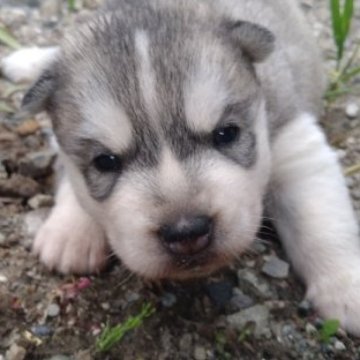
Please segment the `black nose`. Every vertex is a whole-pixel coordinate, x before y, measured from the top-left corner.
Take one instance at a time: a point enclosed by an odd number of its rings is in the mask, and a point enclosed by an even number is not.
[[[173,253],[179,255],[193,255],[205,249],[211,243],[211,235],[213,224],[213,222],[211,218],[207,216],[191,216],[186,217],[182,217],[176,222],[162,226],[158,232],[164,246]]]

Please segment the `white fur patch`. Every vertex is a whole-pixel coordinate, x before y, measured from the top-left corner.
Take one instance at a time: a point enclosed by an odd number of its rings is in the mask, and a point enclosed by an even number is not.
[[[164,146],[163,150],[158,171],[158,186],[161,192],[170,199],[175,199],[180,197],[184,198],[186,195],[188,184],[184,170],[181,166],[181,164],[174,156],[169,148],[165,147]]]
[[[14,83],[31,82],[35,81],[48,66],[55,60],[59,53],[60,49],[57,47],[40,48],[36,47],[27,48],[21,49],[2,59],[1,62],[1,71],[3,75]]]
[[[231,101],[231,95],[225,78],[224,80],[224,70],[221,64],[221,58],[222,54],[218,54],[221,48],[208,44],[204,44],[203,48],[197,50],[200,52],[199,61],[192,73],[188,77],[185,83],[183,93],[184,91],[185,112],[189,127],[196,132],[211,132],[215,127],[224,109]]]
[[[102,229],[94,219],[88,215],[80,205],[75,195],[72,187],[68,179],[62,179],[57,195],[56,204],[53,208],[50,215],[42,226],[35,239],[33,247],[34,252],[39,256],[41,260],[48,268],[57,270],[63,273],[90,273],[100,270],[106,263],[108,249],[104,233]]]
[[[157,108],[156,85],[156,77],[152,65],[150,55],[150,43],[149,38],[146,32],[142,30],[137,30],[135,33],[135,47],[137,55],[138,69],[137,74],[140,85],[140,87],[143,97],[148,114],[155,120],[157,117]]]
[[[127,149],[131,142],[132,136],[132,127],[130,121],[121,106],[113,101],[111,95],[106,96],[106,93],[102,92],[101,97],[96,98],[91,98],[83,103],[81,107],[81,110],[84,115],[84,120],[79,131],[83,136],[98,140],[102,144],[115,152],[121,152]]]
[[[342,325],[360,335],[360,247],[358,227],[346,186],[336,155],[327,144],[324,136],[312,115],[303,114],[283,128],[277,137],[273,146],[274,168],[272,179],[273,199],[272,210],[275,217],[275,224],[294,267],[304,279],[308,287],[308,296],[323,315],[339,319]]]

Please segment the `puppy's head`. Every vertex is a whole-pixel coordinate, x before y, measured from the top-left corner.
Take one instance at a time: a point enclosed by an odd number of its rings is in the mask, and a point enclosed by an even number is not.
[[[130,269],[144,276],[154,278],[174,277],[183,278],[205,274],[239,255],[253,239],[257,231],[262,213],[262,200],[269,175],[270,159],[265,108],[260,86],[254,70],[254,63],[265,59],[272,49],[273,37],[268,31],[254,24],[231,21],[210,17],[204,9],[167,9],[157,10],[150,8],[130,9],[101,17],[84,28],[74,37],[66,41],[57,60],[43,75],[24,98],[24,108],[32,111],[47,110],[51,116],[66,167],[82,205],[104,228],[114,251]]]

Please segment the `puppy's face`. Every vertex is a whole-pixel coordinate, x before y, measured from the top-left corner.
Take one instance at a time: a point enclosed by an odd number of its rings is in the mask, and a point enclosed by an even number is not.
[[[84,30],[80,38],[67,43],[54,67],[42,77],[24,100],[25,105],[34,104],[34,98],[38,98],[51,114],[65,164],[82,205],[104,228],[113,250],[130,269],[146,277],[155,278],[174,277],[183,278],[205,274],[237,256],[251,243],[258,229],[262,212],[262,201],[269,174],[270,163],[266,116],[261,91],[251,63],[261,59],[270,51],[262,42],[266,36],[269,42],[273,39],[265,30],[247,23],[221,27],[199,19],[196,23],[169,11],[154,17],[153,10],[148,10],[147,17],[139,18],[118,14],[110,18],[99,20]],[[49,89],[47,97],[41,95],[44,88]],[[256,46],[252,45],[254,38],[260,40]]]

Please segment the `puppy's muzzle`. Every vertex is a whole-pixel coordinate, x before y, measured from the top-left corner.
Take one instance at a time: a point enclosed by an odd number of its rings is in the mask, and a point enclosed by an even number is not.
[[[159,236],[164,247],[173,255],[191,256],[202,252],[210,245],[212,237],[213,227],[213,221],[210,217],[203,215],[199,216],[190,216],[182,217],[175,222],[162,226],[159,231]]]

